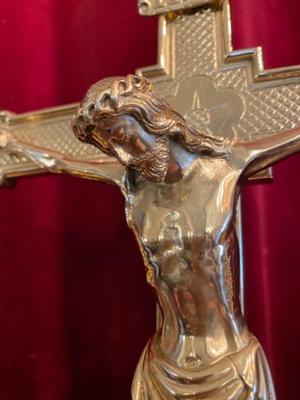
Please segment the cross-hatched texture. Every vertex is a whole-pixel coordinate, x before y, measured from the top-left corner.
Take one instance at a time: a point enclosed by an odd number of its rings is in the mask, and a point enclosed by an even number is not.
[[[181,86],[186,86],[189,79],[195,80],[195,77],[208,78],[212,79],[211,91],[229,89],[239,95],[243,105],[243,109],[238,120],[236,118],[232,120],[232,129],[228,129],[228,124],[222,124],[222,118],[219,118],[219,127],[214,123],[215,133],[206,127],[210,134],[225,136],[231,136],[230,131],[235,132],[235,136],[243,140],[250,140],[253,136],[284,131],[300,125],[300,82],[294,83],[283,79],[272,83],[271,87],[265,84],[253,85],[251,61],[227,65],[218,65],[218,59],[224,59],[224,53],[218,58],[218,52],[223,51],[221,44],[217,42],[222,27],[217,24],[223,19],[218,19],[215,11],[209,8],[198,11],[192,15],[180,15],[174,23],[174,33],[173,38],[170,42],[173,70],[172,80],[158,81],[157,88],[165,98],[172,98],[172,102],[189,120],[189,116],[194,115],[194,119],[189,121],[195,124],[195,112],[199,112],[199,117],[212,113],[218,108],[219,113],[224,112],[223,120],[228,119],[228,109],[232,109],[236,105],[225,104],[223,100],[219,95],[220,104],[214,104],[213,108],[207,108],[205,100],[198,110],[192,109],[186,113],[186,103],[193,104],[188,98],[178,98],[177,102],[173,100],[176,96],[181,97],[183,91]],[[208,124],[209,118],[196,124],[200,130]],[[193,97],[197,91],[201,91],[201,87],[193,87],[188,96]],[[215,95],[206,91],[203,95],[209,97]]]
[[[33,144],[44,149],[62,153],[77,159],[85,158],[91,156],[99,155],[103,154],[93,146],[84,144],[78,141],[75,137],[72,131],[70,122],[71,116],[69,118],[55,121],[46,121],[45,123],[35,124],[24,124],[15,128],[14,136],[22,142]]]
[[[86,145],[78,141],[73,134],[70,121],[73,115],[68,115],[62,118],[49,118],[44,121],[34,122],[26,122],[14,125],[8,128],[5,124],[2,124],[0,130],[5,130],[10,129],[13,136],[19,143],[27,144],[31,146],[35,146],[45,152],[54,152],[67,157],[72,158],[77,161],[100,160],[109,158],[95,147],[90,145]],[[42,170],[39,166],[22,154],[15,154],[4,149],[0,151],[0,182],[4,177],[15,176],[31,173],[42,172]]]
[[[171,61],[172,67],[175,71],[174,80],[165,82],[163,81],[157,83],[157,88],[162,96],[166,97],[175,95],[178,88],[182,82],[197,75],[206,75],[211,76],[215,70],[217,53],[216,55],[215,31],[214,14],[209,8],[196,13],[195,15],[185,15],[178,17],[174,23],[175,34],[170,44],[172,48],[170,54],[175,56]]]

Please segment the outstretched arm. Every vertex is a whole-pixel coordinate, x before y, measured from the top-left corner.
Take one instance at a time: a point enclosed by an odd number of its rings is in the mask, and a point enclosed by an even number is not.
[[[14,154],[23,155],[31,160],[41,168],[53,173],[65,173],[85,178],[104,181],[118,185],[124,172],[124,167],[115,158],[109,157],[103,154],[98,158],[88,160],[86,159],[82,160],[71,157],[59,152],[57,152],[17,140],[16,141],[9,131],[0,133],[0,150]]]
[[[291,155],[300,151],[300,128],[296,128],[291,130],[276,134],[272,134],[260,139],[254,141],[241,143],[242,142],[236,143],[235,148],[236,146],[235,152],[239,154],[239,159],[243,158],[245,169],[245,175],[248,177],[258,172],[271,166],[275,163]]]

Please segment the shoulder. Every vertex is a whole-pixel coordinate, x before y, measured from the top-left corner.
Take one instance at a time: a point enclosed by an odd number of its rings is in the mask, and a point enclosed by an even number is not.
[[[226,157],[230,163],[234,168],[239,170],[244,169],[247,165],[248,164],[250,155],[248,145],[247,147],[247,142],[242,142],[235,139],[229,139],[227,143],[225,144],[226,148]]]

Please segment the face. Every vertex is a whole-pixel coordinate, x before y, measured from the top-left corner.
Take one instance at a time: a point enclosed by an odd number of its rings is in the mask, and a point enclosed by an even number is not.
[[[97,140],[99,141],[98,135],[100,134],[105,141],[106,141],[113,152],[122,163],[127,166],[130,165],[133,160],[140,156],[152,151],[155,144],[156,137],[148,133],[144,130],[136,119],[130,116],[125,115],[114,119],[103,119],[98,123],[97,128],[98,133],[92,136],[94,144],[97,144]]]
[[[167,136],[158,136],[150,134],[144,130],[140,123],[133,117],[127,115],[123,115],[119,117],[112,119],[107,118],[97,122],[97,129],[91,132],[90,142],[100,148],[108,147],[110,151],[115,155],[124,166],[132,168],[140,175],[150,181],[155,183],[159,183],[163,182],[168,169],[169,153],[169,140]]]

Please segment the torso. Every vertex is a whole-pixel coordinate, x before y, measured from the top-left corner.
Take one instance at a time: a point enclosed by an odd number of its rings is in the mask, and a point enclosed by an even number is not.
[[[235,275],[239,267],[237,242],[234,225],[236,199],[239,193],[239,182],[240,173],[225,159],[203,157],[194,162],[179,182],[172,184],[152,184],[142,179],[133,183],[128,178],[125,189],[127,222],[134,231],[148,268],[148,280],[156,288],[163,312],[167,314],[169,323],[162,335],[167,335],[172,331],[178,335],[198,337],[210,337],[211,343],[208,353],[209,358],[219,354],[220,341],[223,342],[224,351],[228,351],[228,346],[235,347],[235,341],[244,327],[243,320],[240,315]],[[224,344],[228,339],[233,342]]]

